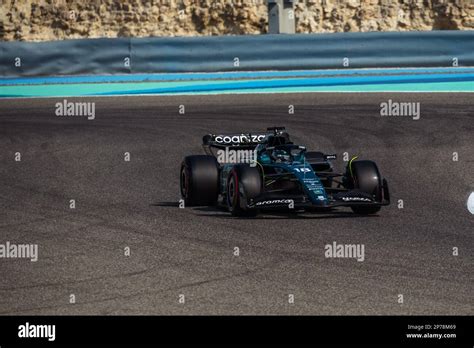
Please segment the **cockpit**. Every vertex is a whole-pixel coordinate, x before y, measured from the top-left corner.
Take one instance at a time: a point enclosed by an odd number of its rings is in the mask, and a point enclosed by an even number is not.
[[[270,146],[262,147],[258,153],[258,158],[261,163],[266,164],[273,162],[278,163],[283,163],[304,162],[304,154],[306,151],[306,147],[290,144],[285,145]]]

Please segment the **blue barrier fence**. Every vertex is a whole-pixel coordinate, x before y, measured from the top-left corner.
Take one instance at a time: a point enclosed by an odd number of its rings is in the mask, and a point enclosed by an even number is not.
[[[0,42],[0,77],[27,76],[46,76],[92,74],[129,74],[244,71],[360,68],[425,67],[474,66],[474,31],[432,31],[430,32],[389,32],[277,35],[201,37],[165,38],[133,38],[72,40],[34,43],[26,42]]]

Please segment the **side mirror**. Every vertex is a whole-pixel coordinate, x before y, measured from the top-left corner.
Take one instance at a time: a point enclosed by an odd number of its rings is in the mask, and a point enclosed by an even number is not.
[[[329,155],[324,155],[324,159],[327,161],[328,160],[333,160],[337,159],[337,155],[335,154],[331,154]]]

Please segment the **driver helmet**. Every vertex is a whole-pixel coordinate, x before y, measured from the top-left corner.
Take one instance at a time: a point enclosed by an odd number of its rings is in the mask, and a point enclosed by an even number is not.
[[[274,149],[272,153],[272,157],[283,162],[288,162],[291,160],[291,156],[290,155],[286,150],[278,149]]]

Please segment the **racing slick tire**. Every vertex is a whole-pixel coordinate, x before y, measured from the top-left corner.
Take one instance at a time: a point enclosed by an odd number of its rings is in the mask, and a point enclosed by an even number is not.
[[[351,188],[355,189],[368,194],[378,202],[381,202],[382,198],[382,179],[376,164],[372,161],[366,160],[362,160],[358,161],[354,161],[349,164],[347,174]],[[377,213],[381,208],[380,206],[362,206],[352,206],[351,208],[354,213],[366,215]]]
[[[180,176],[180,185],[181,195],[185,202],[186,207],[187,206],[217,205],[219,186],[219,168],[218,163],[215,157],[207,155],[194,155],[185,157],[181,165]]]
[[[256,167],[252,167],[249,165],[236,165],[230,172],[227,180],[226,197],[228,209],[233,216],[246,217],[255,217],[258,213],[258,209],[247,209],[246,204],[248,200],[253,199],[260,195],[262,191],[262,178],[259,169]],[[241,191],[243,191],[244,197],[241,196]]]

